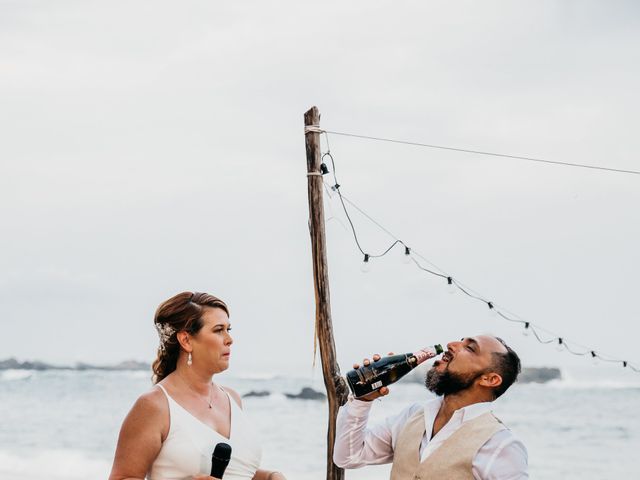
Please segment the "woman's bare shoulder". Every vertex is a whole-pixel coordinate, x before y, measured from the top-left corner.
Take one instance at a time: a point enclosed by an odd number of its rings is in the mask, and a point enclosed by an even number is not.
[[[131,410],[131,414],[149,415],[154,416],[164,416],[168,411],[168,403],[165,395],[159,388],[154,386],[153,388],[138,397]]]
[[[157,456],[167,435],[170,423],[168,403],[161,389],[155,388],[141,395],[137,399],[123,422],[120,432],[110,479],[143,478]]]

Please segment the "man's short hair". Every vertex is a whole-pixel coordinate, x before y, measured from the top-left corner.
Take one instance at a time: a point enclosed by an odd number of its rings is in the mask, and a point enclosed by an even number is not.
[[[516,380],[521,370],[521,363],[519,358],[515,351],[508,346],[505,341],[498,337],[494,337],[508,350],[504,353],[500,352],[493,352],[493,364],[491,368],[502,377],[502,383],[493,390],[494,395],[494,399],[496,399],[502,395]]]

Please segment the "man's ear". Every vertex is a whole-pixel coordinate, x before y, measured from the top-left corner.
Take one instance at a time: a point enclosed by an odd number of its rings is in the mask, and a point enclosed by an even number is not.
[[[494,372],[490,372],[480,376],[479,384],[486,387],[495,388],[502,384],[502,377],[498,374]]]
[[[192,348],[190,342],[190,335],[184,330],[177,333],[176,337],[179,343],[183,350],[187,352],[191,352]]]

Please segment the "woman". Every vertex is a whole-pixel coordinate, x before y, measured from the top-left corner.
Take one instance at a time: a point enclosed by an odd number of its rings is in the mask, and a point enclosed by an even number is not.
[[[161,304],[156,311],[154,322],[160,337],[158,355],[153,365],[155,387],[138,399],[123,422],[114,459],[110,480],[135,480],[147,478],[151,480],[211,480],[211,456],[216,444],[223,442],[232,446],[231,459],[224,474],[224,480],[286,480],[282,474],[259,469],[261,448],[255,437],[253,427],[242,412],[240,396],[234,391],[213,382],[212,377],[228,368],[232,342],[228,308],[223,301],[209,294],[185,292],[173,297]]]

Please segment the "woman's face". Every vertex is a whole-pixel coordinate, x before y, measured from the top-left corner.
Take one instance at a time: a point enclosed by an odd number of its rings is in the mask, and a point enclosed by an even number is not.
[[[231,329],[228,316],[221,308],[204,307],[202,317],[203,327],[192,338],[193,353],[192,351],[194,365],[206,365],[213,370],[214,374],[228,369],[231,351],[230,348],[233,341],[229,333]]]

